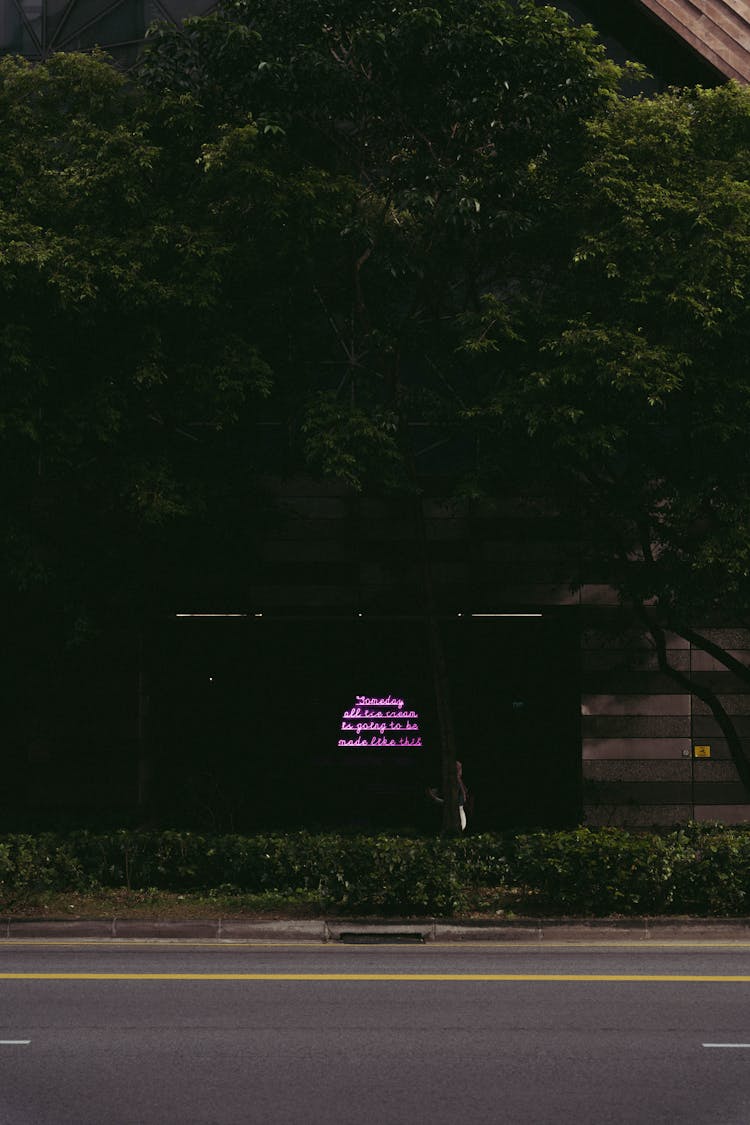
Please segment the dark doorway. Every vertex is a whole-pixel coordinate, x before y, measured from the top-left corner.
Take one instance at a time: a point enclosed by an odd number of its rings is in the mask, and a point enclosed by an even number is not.
[[[564,615],[540,617],[496,617],[460,619],[443,626],[450,676],[456,739],[466,784],[473,795],[472,829],[479,831],[526,827],[562,827],[580,820],[581,758],[580,727],[580,687],[577,630],[569,626]]]
[[[222,830],[287,827],[437,831],[440,811],[425,795],[426,787],[440,783],[440,752],[425,625],[421,619],[287,620],[248,617],[236,619],[180,619],[170,622],[153,641],[149,663],[151,710],[149,738],[156,763],[158,819]],[[458,752],[474,799],[472,830],[572,823],[578,818],[580,793],[579,691],[575,637],[559,618],[466,618],[440,621],[450,675]],[[418,718],[411,723],[419,729],[405,738],[389,738],[390,745],[338,745],[353,738],[341,730],[343,717],[359,699],[393,699]]]

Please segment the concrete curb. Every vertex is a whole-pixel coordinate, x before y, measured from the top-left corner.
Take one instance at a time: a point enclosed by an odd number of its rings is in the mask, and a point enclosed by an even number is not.
[[[533,944],[568,942],[583,943],[616,942],[727,942],[750,941],[750,918],[708,919],[657,917],[618,919],[519,919],[501,922],[490,919],[459,921],[432,919],[324,919],[254,920],[220,919],[174,921],[170,920],[106,919],[92,920],[0,918],[0,940],[53,938],[59,940],[134,940],[314,943],[385,941],[462,942],[515,942]]]

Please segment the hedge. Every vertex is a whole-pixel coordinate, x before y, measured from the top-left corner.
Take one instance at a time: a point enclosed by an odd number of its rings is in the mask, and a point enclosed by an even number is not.
[[[692,824],[664,833],[633,833],[611,828],[536,833],[515,838],[512,875],[524,889],[527,903],[533,902],[536,908],[585,915],[639,915],[658,914],[716,916],[735,916],[750,912],[750,829],[716,824]]]
[[[680,914],[723,916],[750,913],[750,829],[695,824],[663,833],[633,833],[613,828],[530,833],[509,837],[487,834],[448,840],[387,835],[353,836],[301,832],[254,835],[205,835],[178,831],[0,835],[0,909],[44,891],[93,891],[104,888],[234,894],[302,891],[316,895],[322,909],[347,912],[446,916],[467,909],[474,889],[495,890],[517,913],[589,915]]]
[[[65,834],[11,835],[0,837],[0,904],[41,891],[91,891],[101,887],[232,893],[315,891],[322,908],[361,912],[451,914],[462,908],[465,901],[464,881],[472,861],[462,841],[451,843],[428,839],[408,839],[394,836],[354,837],[300,832],[251,836],[227,835],[202,835],[189,832],[137,832],[124,830],[105,834],[82,832]],[[485,871],[492,862],[478,846],[476,854],[477,871]]]

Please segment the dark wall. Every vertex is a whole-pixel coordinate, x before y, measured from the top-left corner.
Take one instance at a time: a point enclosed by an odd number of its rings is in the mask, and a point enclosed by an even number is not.
[[[424,796],[427,785],[441,785],[440,750],[424,621],[371,619],[302,621],[251,619],[177,619],[165,626],[152,651],[150,740],[156,755],[158,803],[168,820],[186,816],[220,828],[301,826],[349,828],[401,827],[428,830],[439,827],[440,810]],[[441,628],[450,676],[457,745],[474,802],[474,829],[573,822],[579,813],[580,776],[579,695],[575,639],[560,618],[442,620]],[[418,714],[420,747],[340,747],[342,715],[356,704],[357,696],[398,698]]]
[[[138,638],[134,633],[116,629],[77,639],[52,610],[17,599],[17,612],[7,615],[3,636],[5,656],[0,734],[3,751],[3,783],[0,789],[0,821],[3,830],[82,823],[121,823],[134,813],[137,801],[138,739]]]

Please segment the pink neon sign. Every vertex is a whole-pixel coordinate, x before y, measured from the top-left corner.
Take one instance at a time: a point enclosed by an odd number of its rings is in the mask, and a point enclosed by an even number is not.
[[[355,706],[344,712],[340,729],[343,736],[337,743],[340,748],[354,747],[361,748],[393,748],[422,747],[422,740],[419,732],[418,715],[416,711],[404,709],[404,700],[392,696],[372,697],[357,695]]]

